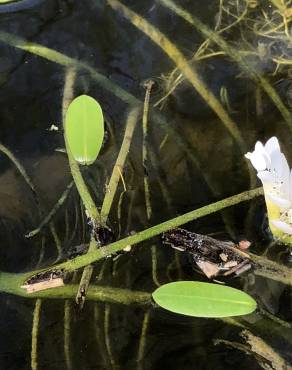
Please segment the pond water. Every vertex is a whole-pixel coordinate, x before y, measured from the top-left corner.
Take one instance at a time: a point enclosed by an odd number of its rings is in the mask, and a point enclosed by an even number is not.
[[[71,84],[71,95],[89,94],[100,102],[106,117],[107,139],[97,161],[89,167],[82,167],[82,173],[99,208],[108,189],[107,185],[122,141],[127,120],[138,106],[143,108],[146,81],[152,80],[154,84],[150,92],[148,131],[146,139],[147,160],[143,162],[143,134],[142,113],[139,117],[123,172],[124,185],[120,182],[111,210],[108,224],[117,240],[184,213],[257,186],[254,170],[249,171],[243,154],[254,148],[255,142],[276,135],[290,164],[292,160],[291,111],[292,104],[291,33],[291,10],[287,1],[215,0],[176,1],[178,5],[197,17],[226,41],[233,51],[216,44],[199,30],[159,1],[123,1],[124,5],[140,16],[137,28],[133,19],[116,7],[116,1],[83,0],[21,0],[0,4],[0,142],[16,156],[35,186],[37,197],[7,154],[0,147],[0,271],[15,273],[33,270],[67,258],[68,249],[89,242],[89,229],[82,204],[74,186],[50,222],[34,237],[26,239],[25,234],[37,227],[61,196],[71,180],[62,129],[62,108],[65,85],[73,68],[76,73]],[[117,303],[87,300],[81,311],[72,299],[31,299],[1,292],[0,345],[0,369],[66,369],[203,369],[288,369],[292,362],[291,349],[292,341],[291,288],[277,281],[257,276],[250,272],[225,281],[228,285],[243,289],[256,298],[263,309],[240,319],[218,320],[180,316],[149,304]],[[124,252],[101,260],[94,265],[92,284],[125,289],[130,298],[132,292],[153,292],[159,285],[178,280],[208,281],[186,255],[163,245],[159,236]],[[270,242],[266,226],[264,200],[260,197],[184,225],[188,230],[226,240],[235,240],[245,237],[254,242],[251,250],[288,266],[287,248]],[[244,329],[261,338],[279,355],[283,362],[268,362],[254,349],[247,353],[233,343],[246,345],[240,334]],[[183,69],[182,54],[187,65],[212,92],[207,99],[202,98],[203,84],[196,88]],[[232,130],[214,108],[212,95],[235,124]],[[281,102],[273,100],[260,77],[264,77]],[[147,213],[145,195],[145,177],[149,187],[149,202],[152,211]],[[77,286],[81,275],[79,270],[67,278]],[[143,19],[156,27],[149,38],[149,27],[143,28]],[[172,50],[163,39],[164,35],[174,44]]]

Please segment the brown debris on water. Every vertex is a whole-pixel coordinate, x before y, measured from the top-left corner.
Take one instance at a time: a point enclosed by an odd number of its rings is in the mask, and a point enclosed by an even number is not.
[[[163,243],[170,246],[175,249],[189,254],[197,265],[204,273],[208,278],[212,278],[218,276],[238,275],[250,269],[252,265],[248,254],[238,249],[234,243],[222,241],[203,235],[194,233],[183,229],[177,228],[164,233],[162,237]]]

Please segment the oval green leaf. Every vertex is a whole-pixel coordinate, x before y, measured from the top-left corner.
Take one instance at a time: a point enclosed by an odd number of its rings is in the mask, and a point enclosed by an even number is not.
[[[201,282],[185,281],[181,281],[162,285],[151,295],[156,303],[163,308],[172,312],[190,316],[211,318],[235,316],[248,314],[254,311],[257,305],[254,299],[244,292],[227,286]]]
[[[82,164],[88,165],[93,163],[96,159],[101,148],[104,136],[104,122],[102,110],[98,102],[90,96],[82,95],[72,101],[67,111],[65,121],[65,133],[68,146],[75,160]]]

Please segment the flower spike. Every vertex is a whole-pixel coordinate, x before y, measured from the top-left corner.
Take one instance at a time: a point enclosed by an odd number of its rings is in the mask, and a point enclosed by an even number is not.
[[[274,136],[267,141],[264,145],[259,141],[255,144],[255,150],[244,155],[250,162],[257,171],[257,175],[263,185],[269,221],[270,228],[274,236],[285,242],[292,234],[292,172],[284,155],[281,151],[278,139]]]

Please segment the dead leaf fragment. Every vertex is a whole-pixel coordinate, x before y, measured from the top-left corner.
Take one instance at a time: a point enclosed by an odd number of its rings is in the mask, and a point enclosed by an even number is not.
[[[64,286],[64,282],[62,278],[55,278],[53,279],[47,280],[31,284],[25,284],[20,287],[26,289],[27,293],[29,294],[40,291],[48,289],[53,288]]]
[[[219,255],[222,261],[225,262],[228,260],[228,255],[224,253],[222,253]]]
[[[234,267],[238,265],[238,262],[236,261],[232,260],[230,261],[229,261],[224,264],[224,268],[229,268]]]
[[[219,268],[218,265],[210,262],[199,260],[201,261],[197,261],[196,263],[198,266],[204,273],[208,278],[210,278],[214,276],[217,276],[219,272]]]

